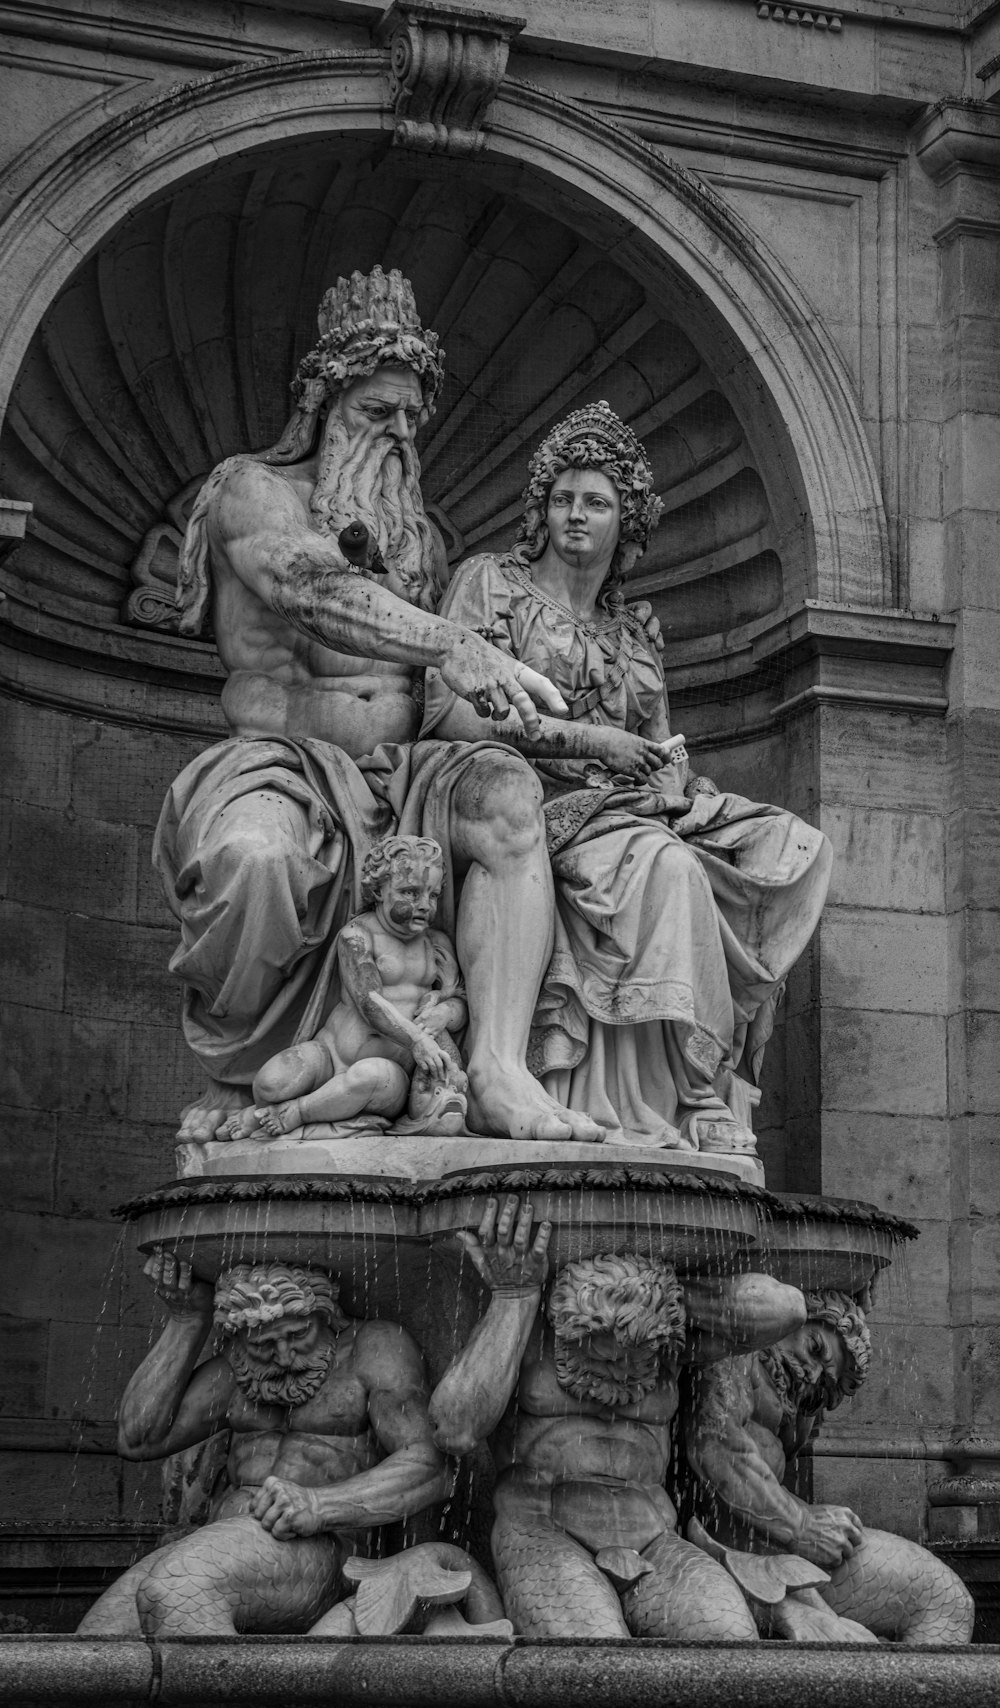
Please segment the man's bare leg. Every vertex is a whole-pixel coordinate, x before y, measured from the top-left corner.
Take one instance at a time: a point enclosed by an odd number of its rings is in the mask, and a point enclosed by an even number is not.
[[[453,845],[464,880],[456,930],[456,946],[465,981],[470,1013],[469,1036],[470,1128],[516,1139],[601,1141],[603,1130],[587,1115],[565,1109],[547,1094],[526,1066],[526,1047],[535,1004],[552,948],[555,901],[552,876],[545,841],[540,784],[525,762],[511,753],[482,755],[456,790]]]

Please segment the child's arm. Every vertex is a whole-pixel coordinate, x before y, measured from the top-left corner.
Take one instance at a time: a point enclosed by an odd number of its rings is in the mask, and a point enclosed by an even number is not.
[[[352,921],[341,931],[338,941],[338,959],[343,988],[361,1014],[376,1031],[409,1049],[416,1063],[440,1077],[445,1076],[450,1069],[450,1060],[427,1028],[407,1018],[385,995],[381,976],[376,963],[375,948],[370,929],[363,916]]]

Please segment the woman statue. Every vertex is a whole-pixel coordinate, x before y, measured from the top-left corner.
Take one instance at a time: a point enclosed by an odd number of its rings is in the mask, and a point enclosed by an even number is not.
[[[533,1020],[528,1064],[559,1103],[592,1115],[611,1142],[732,1152],[754,1150],[750,1118],[762,1056],[784,980],[817,925],[829,879],[831,852],[824,834],[777,807],[756,804],[690,775],[682,736],[670,734],[662,667],[656,648],[624,603],[622,588],[660,516],[650,464],[631,430],[602,402],[577,411],[553,429],[530,461],[523,518],[513,553],[475,556],[459,567],[441,611],[550,678],[571,708],[569,720],[541,719],[541,734],[530,740],[511,716],[491,726],[494,739],[515,746],[530,759],[544,788],[547,838],[557,894],[554,944]],[[481,742],[485,723],[429,671],[423,735]]]

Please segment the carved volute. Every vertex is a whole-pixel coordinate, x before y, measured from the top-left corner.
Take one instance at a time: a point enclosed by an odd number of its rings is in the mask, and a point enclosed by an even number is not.
[[[377,39],[389,45],[391,58],[390,94],[395,110],[394,143],[426,152],[472,155],[482,147],[484,116],[498,89],[506,68],[510,41],[525,27],[525,18],[499,13],[474,13],[456,7],[396,0],[379,21]]]

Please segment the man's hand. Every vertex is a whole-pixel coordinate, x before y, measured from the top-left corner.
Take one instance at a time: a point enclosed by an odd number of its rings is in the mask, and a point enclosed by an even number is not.
[[[471,631],[462,631],[459,638],[447,651],[439,665],[442,681],[454,692],[471,703],[478,714],[503,723],[512,708],[517,713],[528,737],[537,738],[541,727],[535,701],[552,717],[566,717],[567,706],[558,690],[541,674],[511,658]]]
[[[817,1505],[809,1508],[803,1529],[795,1544],[795,1551],[810,1562],[828,1569],[840,1564],[853,1553],[862,1540],[863,1528],[861,1521],[855,1513],[846,1507],[827,1505]]]
[[[269,1475],[264,1482],[252,1501],[251,1512],[277,1540],[314,1535],[320,1532],[322,1525],[315,1491]]]
[[[195,1277],[191,1265],[158,1246],[147,1260],[142,1271],[172,1318],[182,1320],[211,1318],[214,1304],[214,1291],[211,1285]]]
[[[496,1295],[526,1295],[542,1288],[548,1273],[548,1250],[553,1225],[546,1220],[541,1223],[533,1243],[531,1239],[533,1213],[530,1202],[526,1201],[518,1213],[518,1197],[508,1196],[498,1217],[498,1200],[490,1197],[476,1236],[464,1230],[458,1234],[477,1272]]]

